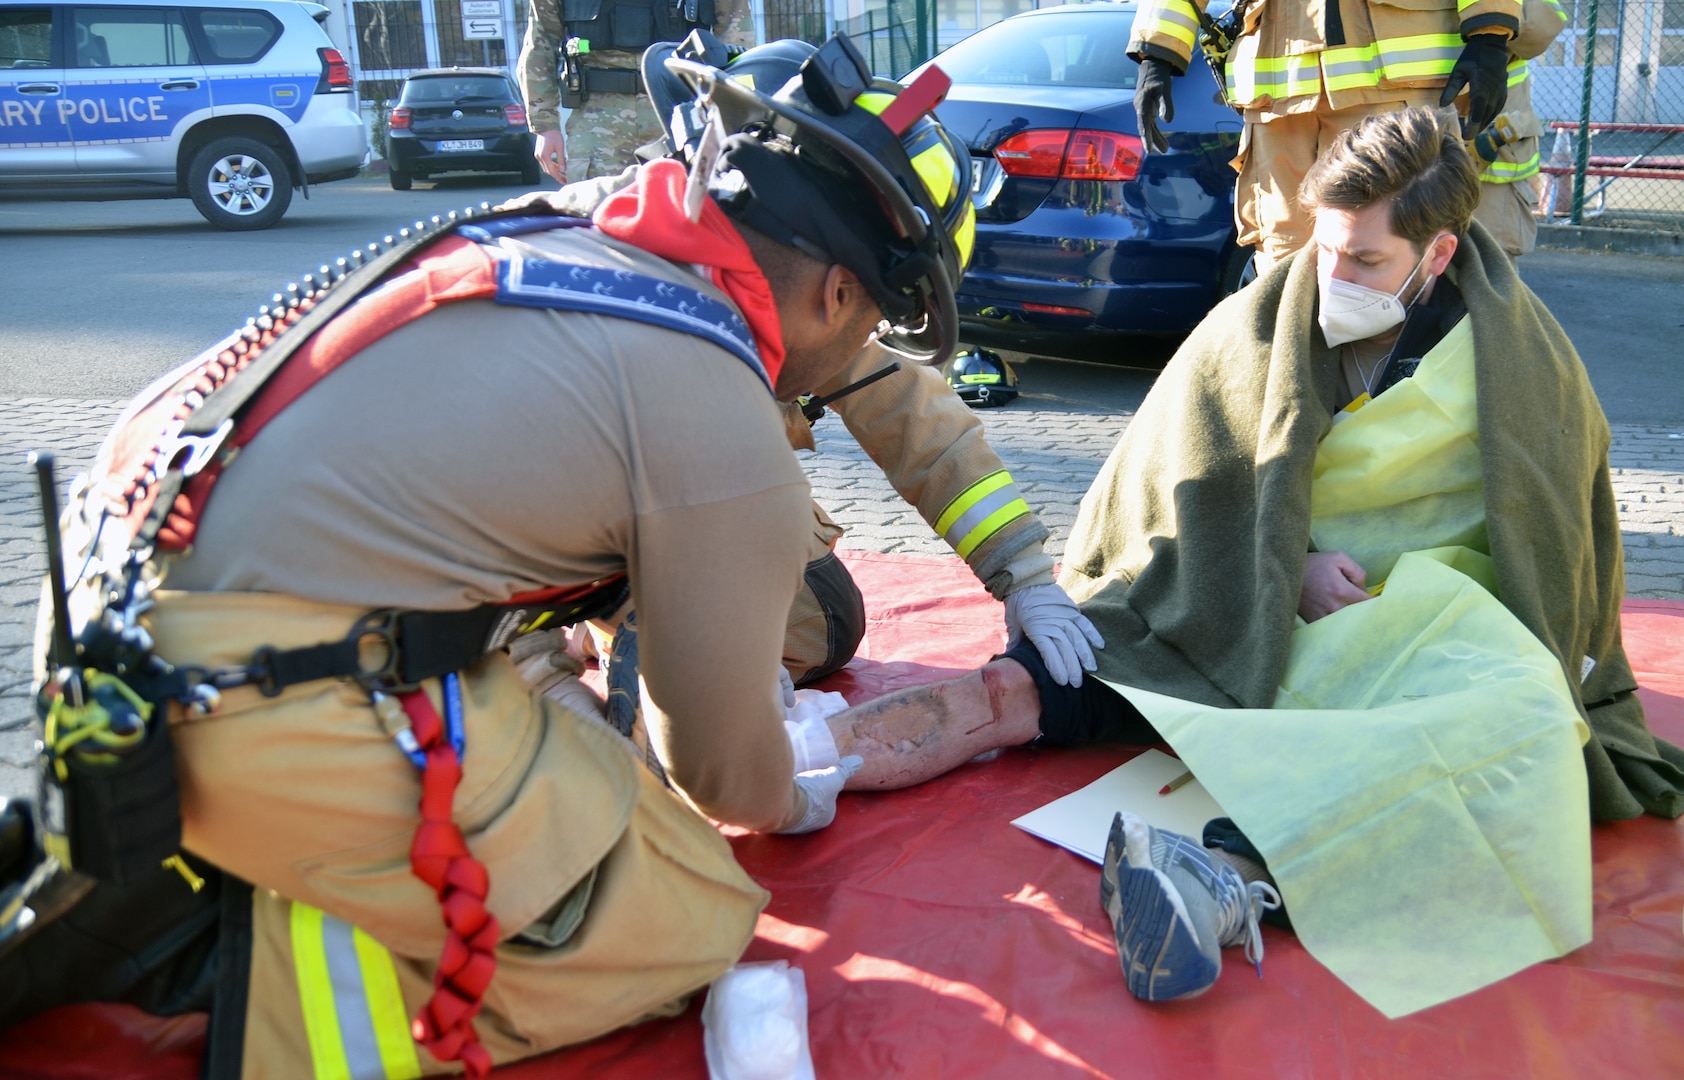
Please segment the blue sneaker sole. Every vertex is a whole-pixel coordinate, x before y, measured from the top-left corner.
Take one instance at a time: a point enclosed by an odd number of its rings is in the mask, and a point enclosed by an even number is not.
[[[1177,916],[1176,908],[1157,873],[1149,868],[1118,868],[1121,917],[1115,927],[1120,963],[1131,994],[1145,1001],[1163,1001],[1196,996],[1212,986],[1220,972],[1220,964],[1211,962],[1202,952],[1183,920]]]

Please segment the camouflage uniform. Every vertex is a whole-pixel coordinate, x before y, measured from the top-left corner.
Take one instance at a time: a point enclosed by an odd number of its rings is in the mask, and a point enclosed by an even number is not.
[[[565,127],[566,173],[569,182],[616,174],[634,161],[635,149],[661,136],[666,118],[656,118],[646,94],[591,92],[582,106],[570,111]],[[529,24],[518,63],[519,77],[527,107],[529,127],[534,133],[562,129],[559,90],[555,61],[565,37],[560,0],[529,0]],[[715,0],[716,34],[728,44],[751,46],[756,43],[750,0]],[[588,53],[587,67],[637,71],[641,52],[605,49]]]

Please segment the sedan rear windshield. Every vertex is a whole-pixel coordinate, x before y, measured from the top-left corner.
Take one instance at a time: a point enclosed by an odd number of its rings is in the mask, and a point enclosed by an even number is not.
[[[963,40],[938,56],[934,62],[958,84],[1006,86],[1075,86],[1132,90],[1136,83],[1138,65],[1125,54],[1134,13],[1126,9],[1016,18],[996,23]]]
[[[500,77],[489,75],[480,76],[465,75],[411,79],[406,85],[402,94],[402,103],[408,105],[435,103],[457,103],[471,100],[504,103],[514,100],[508,83]]]

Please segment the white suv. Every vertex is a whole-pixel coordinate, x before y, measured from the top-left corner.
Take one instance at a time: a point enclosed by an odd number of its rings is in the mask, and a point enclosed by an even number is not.
[[[188,197],[211,224],[232,230],[265,229],[286,213],[295,187],[353,176],[367,158],[367,137],[348,65],[319,24],[328,9],[294,0],[128,0],[47,3],[0,0],[0,197],[61,198]]]

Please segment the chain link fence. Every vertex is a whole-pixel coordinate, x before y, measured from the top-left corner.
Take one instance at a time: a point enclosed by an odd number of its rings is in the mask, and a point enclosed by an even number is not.
[[[1567,23],[1547,52],[1529,62],[1533,106],[1542,124],[1539,213],[1542,221],[1652,230],[1684,231],[1684,0],[1559,0]]]

